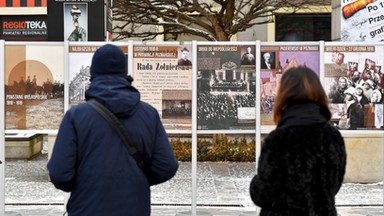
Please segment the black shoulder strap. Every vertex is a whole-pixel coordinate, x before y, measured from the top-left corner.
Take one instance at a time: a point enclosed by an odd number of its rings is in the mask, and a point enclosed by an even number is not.
[[[128,151],[136,161],[139,167],[145,172],[145,169],[144,162],[141,157],[140,153],[133,144],[124,127],[114,114],[111,112],[104,106],[98,102],[94,99],[91,99],[86,102],[90,105],[107,120],[109,124],[113,127],[121,138],[127,148]]]

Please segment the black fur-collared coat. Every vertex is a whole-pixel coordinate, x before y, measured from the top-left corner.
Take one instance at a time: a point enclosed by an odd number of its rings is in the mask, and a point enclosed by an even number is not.
[[[323,116],[320,107],[314,104],[307,103],[289,106],[283,111],[282,118],[276,129],[267,136],[263,143],[258,165],[258,173],[252,180],[250,186],[250,194],[254,203],[261,208],[260,216],[337,216],[335,205],[335,196],[341,187],[345,171],[346,163],[346,153],[343,139],[339,131],[328,123]]]

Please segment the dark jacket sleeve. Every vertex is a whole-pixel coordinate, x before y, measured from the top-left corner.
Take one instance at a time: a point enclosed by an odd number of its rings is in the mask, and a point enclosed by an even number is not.
[[[267,208],[273,206],[273,201],[279,189],[279,184],[280,174],[276,167],[279,167],[277,163],[281,163],[282,159],[279,152],[276,141],[275,133],[271,133],[265,140],[262,148],[258,164],[257,175],[255,175],[251,181],[250,188],[250,195],[253,202],[258,206],[263,208]]]
[[[334,146],[335,153],[334,151],[335,158],[333,158],[336,164],[337,165],[334,165],[338,168],[333,171],[337,174],[335,181],[334,187],[330,189],[333,191],[333,195],[336,195],[341,187],[343,182],[346,169],[346,163],[347,157],[344,140],[342,136],[338,130],[336,128],[332,127],[331,133],[332,137]]]
[[[156,131],[156,138],[153,152],[152,155],[150,171],[151,170],[149,177],[147,175],[150,185],[154,185],[162,183],[172,178],[176,174],[179,165],[169,142],[169,139],[164,128],[160,119],[158,114],[155,121],[157,126]]]
[[[67,192],[71,191],[73,185],[74,179],[76,172],[76,166],[77,144],[77,140],[75,131],[71,122],[70,112],[67,112],[64,117],[60,126],[58,134],[56,138],[54,147],[51,158],[50,158],[47,166],[49,173],[50,179],[54,186],[59,189]]]

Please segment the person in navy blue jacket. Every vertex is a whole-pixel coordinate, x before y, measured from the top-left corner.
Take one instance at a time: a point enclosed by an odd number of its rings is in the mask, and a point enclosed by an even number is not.
[[[72,107],[65,114],[58,132],[52,155],[47,166],[50,178],[55,187],[66,192],[70,192],[70,197],[67,204],[67,211],[69,216],[84,216],[88,215],[97,216],[120,216],[124,215],[137,216],[145,216],[150,215],[150,186],[162,183],[172,178],[178,170],[178,162],[170,145],[169,140],[158,113],[154,107],[140,100],[140,92],[131,85],[132,79],[127,79],[127,62],[124,54],[118,46],[107,44],[98,49],[93,56],[90,72],[91,76],[91,84],[85,95],[86,100],[94,99],[101,103],[118,117],[124,126],[141,155],[148,169],[147,175],[139,168],[135,160],[128,152],[124,144],[116,132],[102,116],[87,103],[82,103]]]

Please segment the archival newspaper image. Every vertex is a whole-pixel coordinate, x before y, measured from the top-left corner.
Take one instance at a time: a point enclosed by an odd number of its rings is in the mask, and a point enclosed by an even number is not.
[[[101,46],[95,45],[70,45],[69,48],[69,105],[71,106],[76,105],[80,103],[85,103],[85,91],[89,88],[90,82],[90,68],[93,56],[95,51]],[[127,55],[128,50],[127,46],[119,46],[125,54],[127,58]]]
[[[190,130],[192,127],[191,110],[192,106],[192,49],[191,45],[133,45],[133,71],[132,75],[134,79],[133,85],[141,92],[141,99],[155,107],[158,111],[163,123],[164,127],[169,130]]]
[[[272,114],[276,94],[283,74],[290,68],[300,65],[304,65],[312,69],[319,77],[320,71],[320,51],[319,45],[293,44],[291,45],[282,45],[278,46],[274,45],[261,45],[261,52],[260,64],[261,70],[261,88],[260,97],[261,125],[274,125]]]
[[[255,45],[197,45],[197,124],[198,130],[229,130],[236,129],[241,130],[250,129],[255,129],[255,100],[256,92],[255,83],[256,79],[255,60]]]
[[[25,130],[37,130],[58,129],[64,113],[64,49],[62,46],[24,45],[5,45],[5,119],[6,129]]]
[[[332,119],[333,124],[341,129],[348,130],[353,130],[355,129],[362,130],[366,129],[371,130],[383,129],[383,113],[384,73],[383,69],[384,57],[384,50],[383,46],[363,45],[358,46],[342,45],[326,45],[324,61],[325,65],[324,84],[331,103],[330,106],[333,114]]]
[[[377,42],[384,41],[384,20],[383,16],[384,6],[384,0],[341,0],[341,6],[342,10],[341,13],[341,41],[350,42]]]

